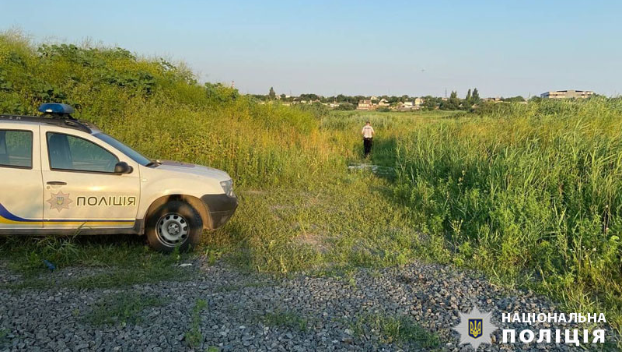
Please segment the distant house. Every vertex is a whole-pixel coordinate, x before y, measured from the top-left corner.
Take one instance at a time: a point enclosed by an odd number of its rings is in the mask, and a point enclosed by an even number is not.
[[[377,105],[378,105],[379,108],[388,107],[390,105],[389,101],[383,98],[383,99],[380,100]]]
[[[367,99],[365,100],[361,100],[359,101],[357,106],[357,110],[373,110],[374,108],[374,106],[371,99]]]
[[[414,104],[412,101],[409,101],[405,102],[400,102],[395,106],[395,110],[400,111],[413,111],[411,110],[415,109]]]
[[[424,103],[425,102],[424,99],[420,98],[415,98],[414,102],[414,106],[417,110],[421,108],[421,107]]]
[[[562,90],[558,91],[549,91],[541,94],[540,97],[544,99],[574,99],[572,98],[583,99],[588,98],[596,94],[592,91],[570,90]]]

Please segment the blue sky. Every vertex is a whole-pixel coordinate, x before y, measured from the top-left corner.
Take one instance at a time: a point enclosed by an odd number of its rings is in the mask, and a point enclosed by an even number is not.
[[[616,95],[622,92],[622,20],[622,1],[499,0],[443,1],[317,1],[313,2],[275,1],[136,1],[0,0],[0,30],[19,28],[36,42],[57,41],[80,43],[88,39],[95,44],[118,45],[141,55],[186,62],[204,81],[232,82],[244,93],[267,93],[271,86],[280,94],[316,93],[325,95],[342,94],[383,95],[442,95],[455,89],[462,97],[470,87],[477,87],[483,96],[535,95],[547,90],[570,89],[593,90],[601,94]]]

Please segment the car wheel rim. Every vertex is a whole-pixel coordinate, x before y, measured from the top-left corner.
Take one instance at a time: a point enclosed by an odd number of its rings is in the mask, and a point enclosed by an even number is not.
[[[157,222],[156,231],[160,242],[168,246],[173,246],[181,244],[188,238],[189,230],[189,224],[183,216],[174,213],[170,213],[161,217]]]

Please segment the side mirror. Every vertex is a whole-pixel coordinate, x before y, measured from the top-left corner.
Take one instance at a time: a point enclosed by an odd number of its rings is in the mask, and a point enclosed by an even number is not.
[[[115,165],[114,172],[116,174],[128,174],[133,172],[133,168],[125,162],[120,162]]]

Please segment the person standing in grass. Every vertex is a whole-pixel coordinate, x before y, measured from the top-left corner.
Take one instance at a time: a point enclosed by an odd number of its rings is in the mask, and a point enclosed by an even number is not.
[[[373,141],[373,135],[376,133],[368,120],[362,130],[362,131],[364,146],[364,154],[366,158],[368,157],[371,152]]]

